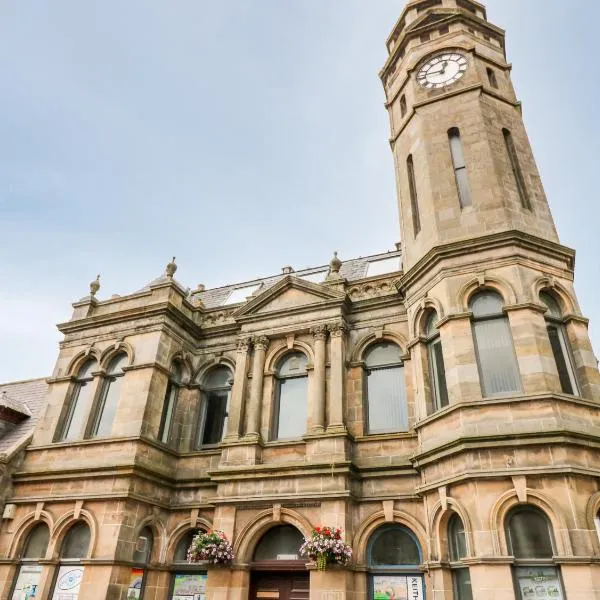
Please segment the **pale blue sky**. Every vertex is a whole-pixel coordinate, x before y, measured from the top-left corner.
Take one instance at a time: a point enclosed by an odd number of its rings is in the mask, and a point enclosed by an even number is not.
[[[386,57],[384,41],[405,3],[401,0],[59,0],[4,0],[0,5],[0,208],[2,212],[0,312],[0,382],[50,374],[57,355],[57,322],[70,318],[71,302],[87,293],[90,279],[102,272],[101,297],[132,292],[162,273],[170,257],[177,254],[178,278],[187,286],[203,283],[209,287],[276,273],[287,263],[297,268],[327,263],[335,248],[343,259],[391,249],[399,237],[393,170],[383,92],[377,74]],[[600,149],[598,35],[599,2],[595,0],[487,0],[489,19],[508,30],[508,54],[529,133],[562,240],[577,249],[577,287],[585,315],[591,318],[595,347],[600,349],[599,261],[600,257],[600,209],[596,208]]]

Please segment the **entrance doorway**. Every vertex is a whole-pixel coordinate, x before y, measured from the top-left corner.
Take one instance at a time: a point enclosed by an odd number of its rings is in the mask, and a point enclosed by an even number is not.
[[[268,573],[254,572],[252,576],[250,592],[250,600],[309,600],[309,572],[292,571],[290,572],[284,572]]]

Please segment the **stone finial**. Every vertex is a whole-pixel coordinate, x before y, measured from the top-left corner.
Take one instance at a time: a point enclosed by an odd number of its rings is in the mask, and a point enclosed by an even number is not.
[[[93,298],[99,290],[101,286],[100,285],[100,274],[98,274],[95,280],[92,281],[89,286],[90,288],[90,294]]]
[[[165,272],[166,276],[172,279],[174,275],[178,268],[175,262],[176,258],[177,257],[173,256],[172,261],[167,264]]]
[[[334,274],[338,274],[340,270],[342,265],[342,261],[338,258],[338,253],[339,252],[335,251],[332,259],[330,262],[330,273]]]

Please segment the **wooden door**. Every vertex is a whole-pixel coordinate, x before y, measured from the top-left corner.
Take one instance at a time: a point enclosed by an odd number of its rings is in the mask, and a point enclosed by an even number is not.
[[[309,600],[309,574],[301,572],[253,573],[251,587],[250,600]]]

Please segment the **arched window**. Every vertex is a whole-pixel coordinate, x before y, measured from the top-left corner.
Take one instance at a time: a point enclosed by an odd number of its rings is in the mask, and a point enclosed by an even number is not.
[[[273,419],[273,439],[289,439],[298,438],[305,434],[307,423],[307,396],[308,386],[307,365],[308,361],[306,356],[300,352],[294,352],[285,355],[279,362],[276,369],[276,396]]]
[[[487,72],[488,80],[492,88],[497,89],[498,89],[498,84],[496,75],[493,69],[492,69],[488,67]]]
[[[91,437],[104,437],[110,435],[117,408],[124,374],[123,369],[126,365],[127,361],[127,354],[119,354],[111,360],[108,367],[94,421],[91,432]]]
[[[89,413],[93,398],[93,373],[98,370],[98,363],[93,359],[88,361],[79,369],[69,402],[68,410],[64,420],[60,441],[69,441],[84,437],[85,418]]]
[[[600,510],[596,515],[594,519],[596,529],[599,540],[600,540]]]
[[[518,157],[512,134],[508,129],[503,129],[503,134],[507,151],[513,174],[522,206],[527,210],[531,210],[531,205],[525,181]]]
[[[43,567],[39,564],[39,560],[45,558],[49,540],[49,531],[48,526],[44,523],[39,523],[33,527],[29,533],[20,553],[20,563],[16,578],[15,578],[10,596],[12,598],[36,598],[41,578]],[[26,596],[29,592],[30,596]]]
[[[459,129],[457,128],[451,128],[448,132],[451,154],[455,175],[458,195],[461,208],[472,205],[471,195],[463,146]]]
[[[367,555],[371,598],[398,598],[408,597],[425,598],[424,582],[419,567],[422,562],[422,555],[419,543],[413,533],[408,529],[400,525],[390,524],[381,527],[374,532],[368,544]]]
[[[370,346],[366,352],[364,357],[366,380],[366,430],[369,434],[388,433],[404,431],[408,431],[408,415],[403,363],[401,359],[400,348],[396,344],[389,342],[382,342]]]
[[[171,583],[169,595],[169,600],[176,600],[180,598],[204,598],[206,593],[207,572],[195,564],[191,564],[187,562],[187,554],[190,546],[195,535],[201,532],[201,529],[190,529],[182,536],[177,544],[173,558],[173,565],[171,569]]]
[[[553,564],[552,557],[556,555],[552,530],[550,522],[544,513],[535,507],[527,505],[520,505],[510,511],[505,520],[505,530],[508,549],[509,554],[515,557],[514,575],[516,580],[515,588],[520,592],[519,598],[524,600],[530,597],[529,590],[535,591],[540,582],[543,582],[543,590],[547,596],[559,600],[565,599],[559,571]]]
[[[460,564],[456,564],[468,557],[466,538],[464,526],[462,520],[458,514],[454,513],[450,518],[448,524],[448,540],[450,560],[453,564],[452,573],[455,600],[473,600],[469,567]]]
[[[151,527],[144,527],[140,532],[135,542],[133,558],[135,566],[131,568],[130,578],[127,595],[127,598],[132,598],[139,599],[143,598],[147,566],[151,559],[154,537]]]
[[[163,444],[168,444],[171,437],[176,410],[179,391],[181,383],[181,368],[178,362],[174,362],[172,366],[164,401],[159,432],[159,439]]]
[[[508,320],[503,311],[503,298],[495,292],[485,290],[478,293],[472,297],[469,306],[473,314],[473,333],[479,368],[483,395],[488,396],[521,391],[520,378]]]
[[[402,118],[406,116],[407,112],[407,104],[405,95],[402,95],[400,99],[400,108],[401,116]]]
[[[304,541],[304,537],[294,526],[288,525],[282,525],[270,529],[261,539],[257,545],[254,554],[254,562],[286,561],[295,560],[299,560],[299,549]]]
[[[439,410],[449,404],[444,362],[440,333],[437,327],[438,317],[436,311],[431,311],[427,319],[425,326],[425,334],[427,338],[427,345],[429,368],[434,408],[435,410]]]
[[[221,442],[226,428],[228,407],[232,384],[232,375],[230,370],[222,365],[210,370],[204,379],[202,387],[202,402],[199,417],[196,440],[196,449],[204,446],[217,444]]]
[[[574,364],[570,345],[568,339],[566,329],[564,325],[562,311],[558,303],[552,295],[546,292],[540,292],[540,300],[548,309],[545,315],[547,330],[557,369],[562,390],[565,394],[579,395],[579,390],[575,373]]]
[[[70,528],[63,540],[60,551],[60,562],[58,572],[54,582],[53,592],[50,597],[57,600],[67,594],[70,594],[70,600],[78,600],[80,589],[84,574],[84,567],[80,562],[88,557],[91,535],[88,525],[84,522],[78,522]]]
[[[409,187],[409,191],[411,203],[411,208],[415,238],[421,229],[421,225],[418,201],[417,189],[416,182],[413,156],[409,155],[407,159],[407,172]]]

